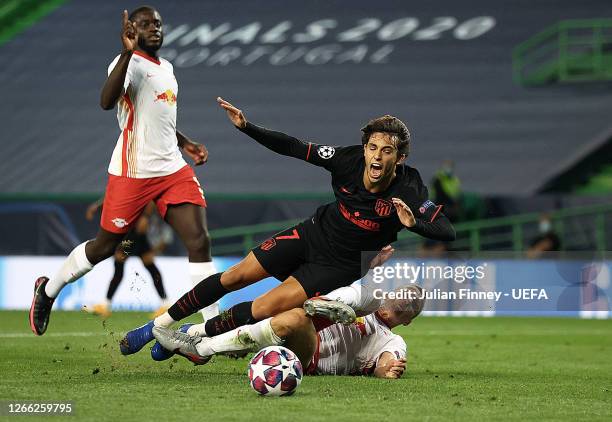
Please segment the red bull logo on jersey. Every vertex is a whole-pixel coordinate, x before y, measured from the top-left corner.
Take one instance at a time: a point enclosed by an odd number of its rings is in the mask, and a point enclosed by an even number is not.
[[[126,226],[127,225],[127,221],[125,219],[121,218],[115,218],[111,220],[114,225],[119,228],[122,228]]]
[[[169,89],[159,94],[156,94],[156,98],[154,102],[161,101],[165,102],[170,105],[175,105],[177,100],[176,94],[171,90]]]
[[[358,329],[360,334],[362,337],[367,335],[367,331],[364,317],[359,317],[355,319],[354,326]]]

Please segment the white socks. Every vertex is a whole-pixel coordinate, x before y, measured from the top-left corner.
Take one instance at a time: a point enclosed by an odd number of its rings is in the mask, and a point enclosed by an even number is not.
[[[373,287],[365,285],[361,285],[358,281],[348,286],[339,288],[323,296],[328,299],[344,303],[354,309],[357,316],[364,316],[374,312],[382,305],[382,299],[377,299]]]
[[[217,272],[214,263],[212,262],[189,262],[189,272],[193,287],[194,286],[204,279]],[[166,312],[154,319],[154,326],[168,327],[177,322]],[[204,318],[204,321],[219,314],[218,302],[216,302],[201,310],[201,312]],[[201,330],[205,335],[204,324],[197,324],[201,326]]]
[[[323,296],[324,297],[330,300],[341,302],[345,304],[354,308],[358,305],[361,299],[361,292],[359,288],[352,285],[348,286],[342,287],[335,290]]]
[[[272,317],[252,325],[246,325],[225,333],[210,338],[206,338],[195,346],[201,356],[210,356],[215,354],[242,351],[256,351],[264,347],[275,345],[282,345],[285,341],[277,336],[271,326]]]
[[[167,328],[176,322],[169,314],[168,312],[164,312],[163,314],[159,316],[154,319],[154,326],[165,327]]]
[[[48,281],[45,287],[45,293],[52,298],[56,298],[64,286],[77,280],[90,271],[94,267],[87,258],[85,251],[85,246],[88,241],[86,241],[75,248],[69,255],[56,275]]]
[[[205,279],[214,274],[217,273],[216,267],[212,261],[208,262],[189,262],[189,271],[191,280],[194,287],[200,282]],[[204,308],[200,311],[205,321],[219,314],[219,306],[218,302],[216,302]]]
[[[284,340],[277,336],[271,326],[272,317],[259,322],[245,327],[251,338],[256,342],[258,347],[261,348],[273,345],[280,345],[284,343]],[[236,329],[236,330],[240,330],[240,327]]]

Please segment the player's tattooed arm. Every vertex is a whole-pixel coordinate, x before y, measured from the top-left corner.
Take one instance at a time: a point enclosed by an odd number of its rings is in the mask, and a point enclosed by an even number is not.
[[[102,89],[100,101],[101,107],[105,110],[110,110],[114,108],[117,102],[123,93],[123,88],[130,60],[132,55],[138,44],[138,38],[136,30],[133,23],[128,18],[128,13],[126,9],[123,12],[121,38],[123,50],[114,68],[110,73]]]
[[[374,376],[379,378],[396,379],[400,378],[404,372],[406,368],[406,359],[397,359],[392,353],[388,352],[383,352],[378,360],[377,365],[374,371]]]
[[[181,132],[177,130],[176,133],[178,145],[194,162],[196,166],[203,164],[208,161],[208,153],[207,148],[203,145],[199,143],[193,141],[186,136]]]

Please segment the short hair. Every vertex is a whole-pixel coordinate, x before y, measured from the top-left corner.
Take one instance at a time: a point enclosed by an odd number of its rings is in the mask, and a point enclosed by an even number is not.
[[[377,132],[387,133],[393,137],[399,153],[408,157],[410,150],[410,143],[411,137],[410,132],[406,125],[399,119],[390,115],[385,115],[369,121],[361,130],[363,132],[362,139],[362,144],[366,146],[372,133]]]
[[[133,22],[135,18],[139,13],[147,11],[156,12],[154,11],[158,10],[151,6],[147,5],[142,5],[144,6],[140,6],[135,9],[129,14],[128,19]]]
[[[414,298],[410,299],[409,298],[403,299],[388,299],[384,302],[383,307],[389,310],[409,314],[411,320],[417,317],[423,310],[425,302],[424,298],[421,299],[423,289],[419,286],[415,284],[411,284],[397,289],[394,291],[397,292],[403,291],[404,292],[413,291]]]

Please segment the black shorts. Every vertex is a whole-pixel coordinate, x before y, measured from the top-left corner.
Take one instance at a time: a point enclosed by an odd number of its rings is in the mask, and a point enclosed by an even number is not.
[[[146,253],[150,252],[152,249],[146,234],[142,234],[138,233],[134,230],[130,230],[124,238],[117,248],[117,250],[121,250],[128,256],[136,256],[141,257]]]
[[[295,226],[278,233],[265,241],[260,245],[252,250],[255,256],[264,269],[271,275],[282,282],[291,276],[298,280],[308,297],[312,297],[326,294],[338,288],[346,286],[361,278],[360,265],[359,261],[352,265],[338,262],[331,257],[329,253],[323,253],[316,248],[309,237],[309,229],[308,225],[312,223],[308,220]]]

